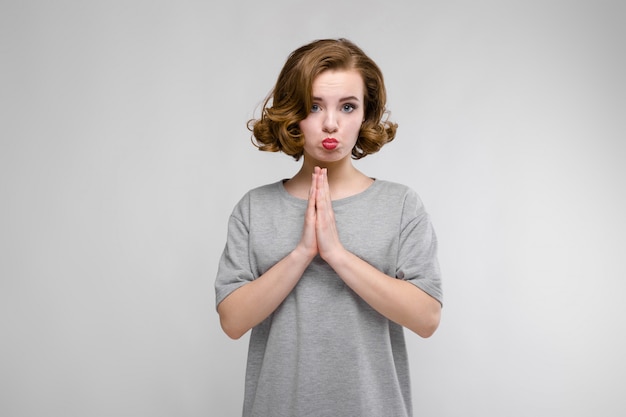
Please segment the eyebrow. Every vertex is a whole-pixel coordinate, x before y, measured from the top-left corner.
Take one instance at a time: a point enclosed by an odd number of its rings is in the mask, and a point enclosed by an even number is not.
[[[354,101],[360,102],[360,101],[357,97],[353,96],[349,96],[339,99],[339,102]],[[324,101],[323,98],[315,96],[311,96],[314,101]]]

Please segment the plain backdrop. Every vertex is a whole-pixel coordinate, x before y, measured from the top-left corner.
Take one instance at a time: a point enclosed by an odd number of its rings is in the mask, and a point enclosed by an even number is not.
[[[430,340],[408,333],[415,416],[614,417],[626,415],[626,309],[624,305],[626,270],[626,82],[626,6],[622,1],[293,1],[154,1],[2,0],[0,9],[0,416],[119,417],[240,416],[248,336],[233,342],[220,330],[212,287],[231,209],[247,189],[293,175],[300,165],[285,155],[258,152],[251,144],[245,122],[256,115],[290,51],[314,39],[345,36],[360,45],[382,68],[386,79],[392,120],[399,122],[398,139],[355,165],[370,176],[405,183],[418,191],[431,215],[439,237],[445,299],[441,328]]]

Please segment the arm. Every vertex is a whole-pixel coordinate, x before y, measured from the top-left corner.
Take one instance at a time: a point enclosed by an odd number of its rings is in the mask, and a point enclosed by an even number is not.
[[[387,318],[411,330],[422,337],[430,337],[440,324],[441,306],[438,301],[411,283],[387,275],[345,249],[339,240],[331,203],[327,177],[324,169],[319,176],[316,184],[317,192],[316,199],[317,215],[316,232],[320,256],[331,266],[343,281],[374,309]]]
[[[250,329],[264,320],[278,307],[296,285],[312,258],[307,257],[306,254],[296,249],[276,264],[260,277],[242,286],[230,294],[219,304],[217,309],[220,317],[220,322],[225,334],[234,339],[238,339]]]
[[[337,273],[345,283],[378,312],[389,319],[411,330],[420,336],[425,338],[431,336],[439,325],[441,313],[441,305],[437,300],[409,282],[389,276],[385,274],[353,254],[344,249],[327,255],[325,259]]]
[[[249,330],[263,321],[278,307],[292,290],[300,279],[305,270],[317,253],[317,244],[315,232],[315,221],[316,217],[313,187],[311,187],[301,240],[295,249],[261,276],[240,287],[227,296],[217,307],[222,328],[227,335],[234,339],[238,339]]]

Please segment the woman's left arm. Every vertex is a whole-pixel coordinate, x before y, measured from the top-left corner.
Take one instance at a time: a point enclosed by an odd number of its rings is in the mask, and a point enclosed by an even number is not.
[[[441,314],[441,306],[440,302],[416,286],[404,280],[389,276],[344,248],[339,239],[331,202],[326,170],[322,170],[318,175],[316,190],[316,231],[319,254],[335,271],[348,286],[374,309],[387,318],[411,330],[422,337],[428,337],[432,335],[439,325]]]
[[[416,286],[407,281],[388,276],[357,256],[346,250],[342,249],[323,257],[347,285],[374,309],[387,318],[411,330],[420,336],[426,338],[432,335],[439,325],[441,314],[441,303]]]

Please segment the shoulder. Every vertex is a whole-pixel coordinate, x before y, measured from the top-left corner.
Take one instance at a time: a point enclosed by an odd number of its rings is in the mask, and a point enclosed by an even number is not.
[[[402,224],[406,225],[412,222],[418,222],[429,217],[424,204],[417,191],[409,186],[404,184],[390,181],[376,179],[377,187],[375,199],[384,205],[386,213],[391,217],[394,212],[401,220]]]
[[[251,189],[244,194],[236,205],[246,204],[251,201],[271,197],[269,198],[275,197],[281,194],[282,190],[282,180],[275,182],[258,186]]]
[[[255,187],[248,191],[245,195],[249,198],[263,198],[267,196],[272,196],[272,197],[276,196],[280,194],[282,190],[282,181],[283,180]]]
[[[422,206],[423,204],[421,199],[417,192],[412,188],[404,184],[385,180],[377,179],[375,183],[377,184],[376,189],[379,196],[389,199],[405,202],[415,206]]]
[[[232,214],[236,217],[244,218],[249,214],[251,207],[260,203],[263,204],[269,202],[276,201],[280,196],[282,192],[282,180],[273,183],[261,185],[248,190],[239,200],[235,206]]]

